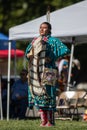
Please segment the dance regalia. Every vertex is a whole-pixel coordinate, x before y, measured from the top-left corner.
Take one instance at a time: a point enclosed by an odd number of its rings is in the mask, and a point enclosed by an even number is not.
[[[70,51],[59,39],[52,37],[49,35],[47,36],[40,36],[32,41],[28,46],[26,50],[26,56],[32,49],[33,56],[32,60],[31,60],[27,58],[29,62],[29,81],[29,93],[28,97],[29,102],[29,106],[33,103],[38,109],[49,110],[55,110],[56,106],[56,89],[58,86],[57,82],[58,80],[58,75],[57,69],[55,63],[56,60],[60,57],[62,57],[70,53]]]
[[[28,76],[28,81],[29,85],[28,94],[29,107],[33,106],[32,105],[36,106],[39,110],[41,119],[41,126],[50,126],[55,124],[54,121],[54,112],[56,109],[56,91],[58,87],[58,71],[55,62],[59,59],[57,58],[62,57],[70,53],[70,51],[59,39],[52,37],[49,35],[45,36],[40,36],[32,41],[28,46],[26,50],[26,58],[28,53],[30,55],[33,57],[27,58],[29,62],[28,71],[29,71]]]

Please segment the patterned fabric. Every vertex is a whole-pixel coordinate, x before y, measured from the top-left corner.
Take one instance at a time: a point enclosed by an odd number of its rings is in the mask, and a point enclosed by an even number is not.
[[[30,64],[29,69],[29,80],[30,88],[33,98],[34,96],[35,95],[40,95],[38,96],[45,94],[46,94],[46,92],[43,85],[41,83],[42,78],[45,64],[45,58],[46,48],[46,44],[42,42],[42,38],[41,36],[39,37],[34,41],[33,42],[32,46],[33,54],[33,58],[31,62],[29,62],[29,66]]]
[[[40,78],[35,80],[38,80],[38,83],[41,83],[41,79],[42,81],[43,79],[44,68],[55,69],[57,70],[55,63],[56,60],[60,57],[62,57],[70,53],[70,50],[57,38],[52,37],[49,35],[46,37],[42,37],[42,42],[41,40],[42,45],[45,45],[45,49],[46,48],[44,52],[45,52],[45,53],[44,57],[43,55],[44,54],[40,53],[44,51],[41,51],[38,53],[37,54],[38,57],[42,55],[43,58],[41,58],[45,60],[43,60],[40,63],[40,59],[39,61],[39,68],[42,64],[43,68],[40,73],[40,67],[39,69],[38,77]],[[43,87],[43,94],[32,93],[34,94],[32,97],[31,90],[31,81],[29,84],[29,103],[32,102],[33,102],[36,107],[40,109],[40,108],[44,110],[55,110],[56,106],[56,88],[58,88],[58,84],[57,83],[52,85],[53,84],[44,84]],[[26,49],[26,55],[28,54],[33,47],[34,44],[36,39],[34,39],[32,43],[30,43]],[[51,81],[53,77],[52,74],[49,78],[49,76],[47,77],[48,79],[51,78]],[[34,69],[35,65],[32,65],[34,71]],[[34,90],[34,86],[32,83],[32,87]],[[38,87],[37,90],[41,89],[42,88]],[[34,57],[33,61],[35,59],[35,55]],[[27,58],[29,61],[31,60]],[[34,77],[35,78],[35,74]],[[45,56],[45,59],[44,58]],[[38,66],[37,67],[38,69]],[[29,72],[30,74],[30,71]],[[35,88],[36,90],[36,87]]]
[[[57,81],[57,75],[58,77],[57,73],[58,75],[57,69],[55,69],[49,68],[51,69],[47,68],[44,68],[43,77],[41,82],[44,86],[45,85],[55,86]]]

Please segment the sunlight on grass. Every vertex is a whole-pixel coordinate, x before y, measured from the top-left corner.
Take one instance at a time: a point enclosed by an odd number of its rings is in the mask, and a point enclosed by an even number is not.
[[[87,122],[79,121],[66,121],[56,120],[55,125],[56,126],[50,127],[42,127],[38,126],[40,125],[40,120],[38,119],[32,119],[34,120],[29,119],[27,120],[13,120],[5,121],[7,120],[0,121],[0,130],[44,130],[42,129],[47,130],[51,130],[49,129],[54,130],[87,130]]]

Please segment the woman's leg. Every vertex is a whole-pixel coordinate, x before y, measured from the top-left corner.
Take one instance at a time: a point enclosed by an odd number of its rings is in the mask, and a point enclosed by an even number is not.
[[[39,112],[41,119],[41,125],[39,126],[45,126],[47,122],[47,111],[40,109]]]
[[[53,126],[54,124],[54,113],[51,109],[50,111],[47,111],[47,122],[46,126]]]

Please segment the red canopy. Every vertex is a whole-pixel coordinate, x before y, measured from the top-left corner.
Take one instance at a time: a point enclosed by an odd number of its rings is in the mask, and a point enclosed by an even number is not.
[[[16,57],[23,57],[24,55],[24,51],[17,49],[16,50],[12,49],[11,52],[11,58],[14,58],[16,54]],[[8,50],[0,50],[0,58],[8,58]]]

